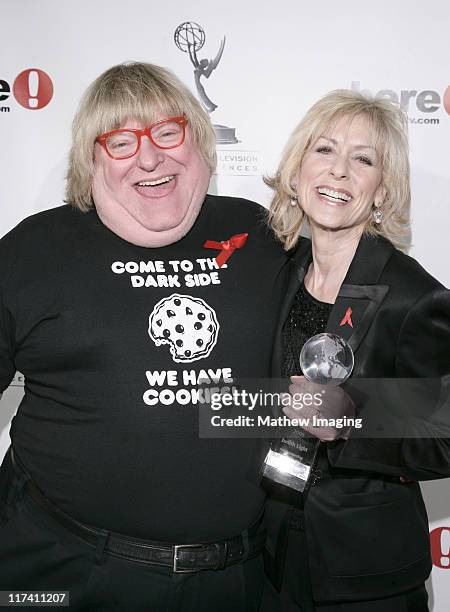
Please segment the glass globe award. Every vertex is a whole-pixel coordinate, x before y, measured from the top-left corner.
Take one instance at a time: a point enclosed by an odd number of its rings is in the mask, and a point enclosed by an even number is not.
[[[322,385],[340,385],[348,379],[352,372],[354,364],[354,357],[353,352],[349,344],[341,337],[335,334],[325,333],[321,333],[311,338],[304,344],[300,354],[300,367],[305,377],[311,382]]]
[[[311,484],[314,478],[314,470],[320,444],[320,440],[310,435],[304,430],[299,427],[293,430],[292,437],[278,439],[273,442],[264,462],[263,469],[263,476],[272,481],[304,493]],[[322,333],[312,337],[304,344],[300,354],[299,365],[306,379],[313,383],[324,386],[338,386],[348,379],[352,372],[354,364],[354,357],[352,349],[345,339],[335,334]],[[299,419],[303,415],[299,411]],[[320,411],[316,410],[318,416]]]

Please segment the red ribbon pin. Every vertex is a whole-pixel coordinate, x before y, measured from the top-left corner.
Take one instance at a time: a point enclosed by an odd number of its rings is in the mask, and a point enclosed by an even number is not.
[[[348,307],[344,316],[340,324],[340,326],[344,326],[346,324],[353,328],[353,325],[351,317],[352,313],[352,308],[350,307]]]
[[[221,251],[216,257],[216,261],[220,269],[225,264],[233,253],[237,248],[242,248],[245,244],[248,237],[248,233],[233,235],[229,240],[222,241],[220,242],[209,240],[206,241],[203,246],[206,248],[216,249]]]

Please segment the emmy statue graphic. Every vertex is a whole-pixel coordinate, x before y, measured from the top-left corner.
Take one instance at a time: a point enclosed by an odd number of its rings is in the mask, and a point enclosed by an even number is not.
[[[209,98],[201,81],[202,76],[207,79],[217,67],[221,59],[225,44],[225,36],[221,41],[219,49],[214,60],[202,59],[198,59],[197,52],[201,50],[205,42],[205,33],[202,27],[198,24],[194,22],[184,22],[177,27],[174,34],[174,41],[177,47],[182,51],[189,54],[190,60],[194,67],[194,75],[195,83],[199,98],[203,106],[208,113],[212,113],[218,106]],[[214,125],[218,144],[231,144],[239,142],[235,135],[235,128],[231,128],[223,125]]]

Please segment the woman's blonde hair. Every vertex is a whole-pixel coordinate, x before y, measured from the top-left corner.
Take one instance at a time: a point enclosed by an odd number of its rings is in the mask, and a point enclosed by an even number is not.
[[[120,128],[130,117],[148,126],[162,115],[185,116],[195,144],[213,172],[216,165],[216,137],[208,115],[187,87],[170,70],[151,64],[134,62],[117,65],[104,72],[90,85],[83,96],[72,126],[72,146],[70,152],[66,191],[66,201],[84,212],[93,206],[91,187],[94,167],[94,147],[96,137],[105,132]]]
[[[284,150],[277,172],[273,177],[266,177],[265,181],[274,191],[269,213],[269,217],[272,228],[287,250],[293,248],[297,243],[305,217],[300,205],[295,207],[291,206],[291,198],[297,196],[294,187],[305,153],[313,146],[317,139],[342,118],[366,117],[372,130],[373,143],[382,161],[382,184],[386,193],[381,207],[383,218],[381,224],[376,224],[371,214],[365,226],[365,232],[384,236],[400,249],[407,250],[410,242],[410,176],[407,129],[407,117],[399,105],[388,100],[375,98],[371,99],[351,90],[337,90],[329,93],[313,105],[291,135]]]

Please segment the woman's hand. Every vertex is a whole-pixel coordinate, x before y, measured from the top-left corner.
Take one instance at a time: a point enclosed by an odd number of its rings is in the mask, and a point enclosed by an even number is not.
[[[345,424],[345,417],[350,418],[354,417],[355,411],[354,403],[348,394],[340,387],[315,384],[309,381],[303,376],[294,376],[290,378],[292,383],[289,388],[290,396],[289,404],[284,405],[283,412],[291,419],[309,419],[309,424],[301,428],[322,441],[331,441],[341,438],[347,438],[350,431],[351,426]],[[313,405],[305,405],[304,401],[305,395],[315,397]]]

